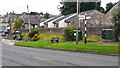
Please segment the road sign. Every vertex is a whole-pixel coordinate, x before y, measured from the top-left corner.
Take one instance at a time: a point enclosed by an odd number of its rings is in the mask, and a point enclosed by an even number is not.
[[[85,19],[85,18],[84,18],[80,17],[79,20],[81,20]],[[87,19],[91,19],[91,17],[86,17],[86,18]]]
[[[81,18],[85,18],[85,15],[79,15],[79,19],[81,16]]]
[[[87,16],[87,17],[84,15],[79,15],[79,20],[87,19],[91,19],[91,17]]]
[[[79,2],[101,2],[101,0],[79,0]],[[61,0],[64,2],[77,2],[77,0]]]

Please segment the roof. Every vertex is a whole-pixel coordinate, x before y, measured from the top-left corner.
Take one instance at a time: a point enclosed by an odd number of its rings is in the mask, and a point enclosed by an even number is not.
[[[118,7],[120,2],[119,2],[114,6],[112,7],[114,8],[110,8],[112,9],[108,12],[107,12],[105,16],[106,16],[106,23],[110,24],[111,25],[112,24],[112,20],[111,20],[113,16],[114,12],[115,14],[119,8],[120,7]]]
[[[55,23],[64,19],[65,19],[71,15],[70,13],[69,15],[65,16],[54,21],[54,23]]]
[[[93,18],[93,16],[92,16],[94,12],[95,13],[100,13],[98,14],[104,16],[104,14],[96,10],[88,10],[90,11],[85,11],[80,13],[79,15],[84,15],[85,13],[92,17]],[[64,21],[66,22],[72,21],[76,19],[77,19],[76,13],[74,14],[73,14]]]
[[[54,23],[57,23],[55,21],[59,20],[65,17],[66,16],[61,16],[51,21]]]
[[[40,23],[41,18],[36,16],[29,16],[30,24],[34,25],[38,24],[37,25]],[[28,24],[28,16],[27,16],[23,18],[25,24]]]
[[[76,12],[75,14],[73,14],[67,18],[66,19],[65,21],[66,23],[73,20],[77,19],[76,14],[77,16]]]
[[[43,24],[44,22],[44,24],[49,22],[55,19],[60,17],[61,16],[57,16],[50,18],[42,22]]]

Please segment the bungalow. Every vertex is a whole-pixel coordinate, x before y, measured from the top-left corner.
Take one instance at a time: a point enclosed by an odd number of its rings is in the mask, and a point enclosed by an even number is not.
[[[76,13],[73,13],[75,14],[71,14],[66,16],[61,16],[56,18],[52,18],[45,21],[47,24],[48,22],[48,27],[46,28],[54,28],[54,25],[59,28],[63,28],[69,26],[75,26],[75,27],[79,26],[79,22],[78,24],[76,20],[77,20],[77,18]],[[88,10],[90,11],[81,12],[80,15],[84,15],[85,13],[92,18],[89,20],[87,20],[88,22],[87,26],[90,27],[96,27],[108,25],[104,22],[105,14],[102,13],[96,10]],[[80,25],[83,29],[84,27],[84,22],[83,21],[85,20],[80,20]]]
[[[38,28],[40,26],[38,26],[41,21],[41,18],[40,18],[36,16],[28,16],[30,17],[26,16],[24,18],[23,16],[24,25],[25,29],[28,29],[29,25],[29,21],[30,22],[31,28]]]
[[[40,27],[44,26],[44,28],[47,28],[48,26],[48,22],[53,20],[58,17],[52,17],[40,23]]]
[[[60,28],[63,28],[71,25],[68,24],[70,23],[65,22],[65,20],[75,15],[76,14],[69,14],[71,15],[64,16],[61,18],[57,19],[52,22],[57,25],[59,25],[56,27]]]
[[[53,22],[58,19],[65,17],[63,16],[57,16],[50,18],[45,21],[41,22],[40,25],[40,26],[44,26],[46,28],[54,28],[56,26]]]

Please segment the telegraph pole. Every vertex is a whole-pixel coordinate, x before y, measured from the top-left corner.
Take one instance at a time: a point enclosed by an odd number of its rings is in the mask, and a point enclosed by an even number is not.
[[[31,31],[30,22],[29,10],[29,6],[27,5],[28,17],[28,21],[29,29],[29,33]]]
[[[77,24],[79,21],[79,0],[77,0],[77,15],[76,13],[77,19]],[[79,26],[77,27],[76,36],[76,44],[78,44],[78,32]]]

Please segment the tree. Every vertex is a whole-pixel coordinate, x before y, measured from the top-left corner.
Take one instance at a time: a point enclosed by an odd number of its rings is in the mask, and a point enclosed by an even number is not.
[[[25,22],[21,19],[23,18],[17,18],[19,19],[15,20],[15,22],[13,26],[14,31],[18,30],[22,27],[20,26],[23,26],[23,22]]]
[[[44,15],[43,12],[38,13],[41,15]]]
[[[49,18],[50,14],[46,12],[44,15],[44,18],[47,19]]]
[[[59,8],[60,10],[62,15],[66,15],[74,13],[76,13],[76,2],[60,2],[63,6]],[[86,11],[94,9],[96,9],[102,12],[104,12],[104,8],[100,7],[101,3],[100,1],[99,3],[93,2],[85,2],[87,3],[84,2],[80,3],[79,7],[80,5],[80,12]]]
[[[39,13],[37,12],[30,12],[30,15],[39,15]]]
[[[105,10],[106,14],[116,3],[115,4],[111,2],[109,3],[107,3],[106,6],[106,12]]]
[[[114,25],[115,33],[118,38],[120,35],[120,11],[119,11],[115,13],[112,18],[112,21]]]

